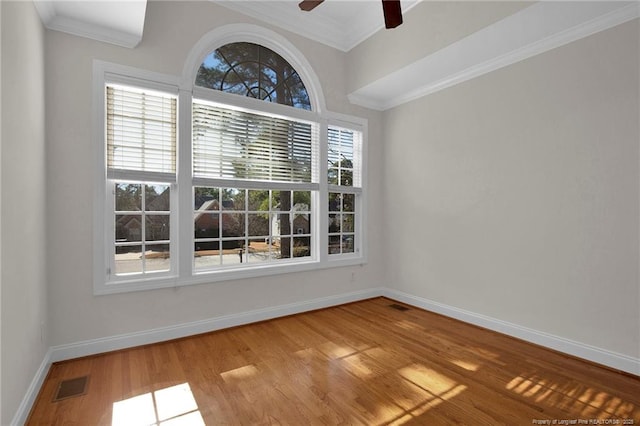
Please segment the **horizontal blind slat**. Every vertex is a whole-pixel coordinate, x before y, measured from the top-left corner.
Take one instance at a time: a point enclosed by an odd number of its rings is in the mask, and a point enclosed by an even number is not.
[[[194,176],[204,178],[246,179],[272,181],[311,182],[312,162],[312,149],[314,130],[312,124],[223,108],[194,101],[192,115]]]
[[[361,167],[360,158],[362,154],[362,132],[351,130],[329,125],[328,132],[328,154],[329,184],[337,184],[343,186],[350,186],[361,187]],[[343,179],[344,175],[351,176],[351,179]],[[340,181],[333,181],[340,176]]]
[[[129,90],[123,87],[107,86],[107,129],[106,133],[107,141],[107,168],[114,170],[131,170],[148,172],[175,173],[176,167],[176,130],[177,104],[175,96],[165,95],[155,92],[151,94],[138,90]]]

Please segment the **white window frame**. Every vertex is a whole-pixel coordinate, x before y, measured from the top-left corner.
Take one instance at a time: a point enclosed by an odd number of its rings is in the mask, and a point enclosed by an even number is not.
[[[326,196],[330,193],[346,193],[355,195],[354,206],[355,214],[354,232],[355,236],[354,249],[354,253],[332,254],[329,255],[329,262],[337,262],[348,261],[352,259],[358,259],[366,255],[366,242],[365,238],[366,220],[366,205],[365,201],[366,179],[366,127],[366,123],[355,124],[352,117],[350,121],[345,121],[343,116],[332,114],[333,118],[328,120],[328,124],[327,129],[332,126],[360,133],[361,137],[360,146],[360,155],[361,155],[359,167],[360,175],[360,186],[355,186],[355,181],[352,186],[332,185],[327,184],[327,189]],[[328,217],[330,213],[327,206],[326,216],[327,220],[326,233],[328,239]],[[327,153],[328,143],[325,139],[325,147],[324,151]],[[324,180],[327,180],[328,171],[325,170]],[[324,163],[328,168],[328,159],[325,159]],[[325,246],[328,249],[328,240]]]
[[[120,182],[144,184],[157,184],[169,186],[170,190],[170,202],[171,206],[169,214],[170,218],[170,242],[177,241],[178,237],[176,228],[177,222],[175,203],[174,199],[177,194],[175,180],[160,181],[156,179],[147,179],[139,180],[127,178],[121,178],[113,179],[107,178],[106,185],[105,209],[108,216],[105,221],[105,238],[109,238],[105,244],[105,252],[108,259],[107,272],[107,280],[111,283],[118,284],[141,281],[168,279],[173,279],[177,274],[177,248],[175,243],[170,243],[170,267],[169,271],[146,272],[141,275],[136,274],[132,275],[117,275],[111,272],[116,270],[115,259],[115,244],[111,244],[112,238],[111,236],[115,235],[115,222],[113,219],[113,214],[115,210],[115,196],[108,195],[111,194],[115,195],[115,185]],[[143,207],[141,213],[141,218],[145,216],[146,212]],[[145,245],[153,245],[147,241]]]
[[[95,162],[96,168],[94,193],[94,294],[108,294],[215,282],[362,264],[367,262],[366,215],[366,172],[367,120],[324,110],[321,95],[311,102],[314,112],[193,86],[197,69],[192,65],[192,82],[186,84],[184,76],[178,77],[95,60],[93,70],[93,123],[96,151]],[[231,180],[192,178],[191,106],[194,99],[201,99],[237,108],[318,123],[320,129],[318,156],[314,160],[318,168],[317,195],[313,201],[311,230],[312,256],[264,264],[245,265],[205,271],[195,271],[193,262],[194,254],[193,187],[200,186],[242,187],[244,183]],[[110,181],[106,176],[105,103],[105,86],[107,82],[178,94],[177,153],[177,174],[171,188],[171,273],[110,278],[109,271],[115,234],[113,230],[113,197],[107,197]],[[357,218],[355,225],[356,249],[352,254],[328,255],[328,194],[330,190],[327,180],[327,131],[329,124],[362,132],[361,188],[342,191],[358,193],[356,200]],[[251,26],[259,35],[258,39],[241,37],[232,41],[252,41],[270,48],[278,53],[284,53],[272,42],[279,39],[269,32],[269,42],[264,42],[265,30]],[[202,50],[200,60],[188,59],[199,67],[204,56],[217,48],[209,39],[220,32],[216,29],[195,47]],[[304,79],[309,77],[307,68],[299,69],[301,63],[291,63]],[[127,180],[136,179],[136,172],[117,177]],[[314,80],[310,97],[320,86]],[[147,182],[144,175],[139,175],[137,180]]]
[[[94,294],[101,294],[140,290],[173,286],[179,274],[178,267],[178,246],[173,242],[178,240],[177,215],[174,206],[178,195],[175,175],[167,174],[158,178],[160,174],[134,171],[118,171],[107,176],[106,151],[106,86],[109,84],[146,89],[178,96],[178,79],[167,75],[145,71],[129,67],[95,60],[93,70],[93,123],[95,146],[94,223],[94,257]],[[115,234],[113,216],[115,210],[113,190],[115,181],[169,184],[171,188],[170,237],[172,241],[170,255],[171,262],[170,271],[129,276],[119,276],[112,274]],[[178,108],[177,125],[180,121],[180,113]],[[177,140],[181,137],[178,127]]]

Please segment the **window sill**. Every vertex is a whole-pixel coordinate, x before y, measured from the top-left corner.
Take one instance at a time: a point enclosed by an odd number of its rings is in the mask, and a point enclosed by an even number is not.
[[[214,271],[198,272],[188,277],[168,276],[153,278],[146,278],[98,283],[94,286],[94,295],[104,295],[169,288],[182,287],[192,285],[212,284],[218,282],[255,278],[301,272],[367,264],[366,258],[361,256],[332,255],[327,261],[323,262],[313,260],[288,263],[284,265],[262,265],[251,268],[237,268]]]

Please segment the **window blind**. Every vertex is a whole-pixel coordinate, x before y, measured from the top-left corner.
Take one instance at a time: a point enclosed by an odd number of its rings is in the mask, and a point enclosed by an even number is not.
[[[176,169],[176,96],[154,92],[148,92],[115,86],[107,86],[107,168],[114,170],[130,170],[150,172],[175,173]]]
[[[362,144],[361,145],[362,136],[361,132],[333,126],[329,126],[328,131],[328,183],[335,185],[361,187],[361,165],[360,163]]]
[[[193,145],[193,177],[241,179],[268,181],[299,182],[308,183],[312,182],[312,154],[315,140],[317,140],[317,126],[308,123],[224,108],[206,103],[194,101],[192,117]]]

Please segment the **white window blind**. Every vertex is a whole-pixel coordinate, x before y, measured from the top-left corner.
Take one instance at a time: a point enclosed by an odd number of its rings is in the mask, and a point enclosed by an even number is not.
[[[149,172],[176,173],[176,97],[166,94],[117,86],[107,86],[107,112],[106,117],[107,123],[107,167],[111,170],[131,170]]]
[[[362,134],[361,132],[329,125],[328,132],[328,183],[334,185],[360,187],[362,186],[361,178]]]
[[[219,107],[208,103],[194,101],[192,116],[193,146],[193,177],[238,179],[309,183],[313,181],[313,155],[314,143],[317,139],[317,125],[310,123],[291,120]]]

